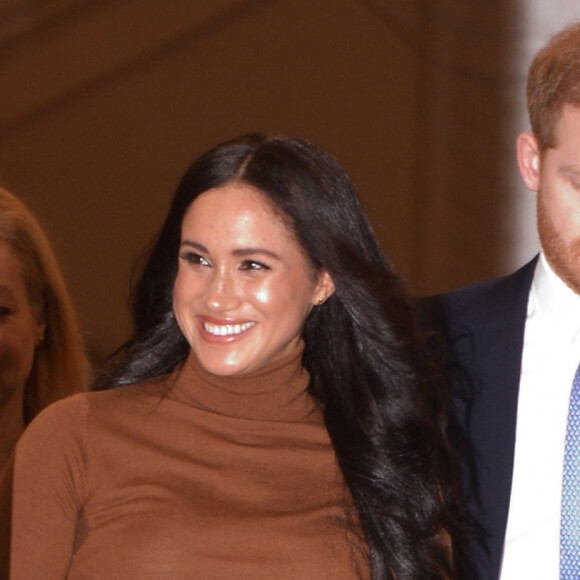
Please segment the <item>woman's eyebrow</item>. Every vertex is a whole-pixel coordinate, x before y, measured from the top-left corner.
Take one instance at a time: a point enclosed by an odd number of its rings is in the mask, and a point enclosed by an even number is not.
[[[11,298],[14,298],[14,293],[13,289],[9,286],[1,284],[0,285],[0,295]]]
[[[180,244],[180,248],[182,246],[186,246],[191,247],[203,252],[207,253],[208,251],[206,247],[199,243],[194,241],[186,240],[182,240]]]
[[[255,247],[257,248],[249,247],[251,248],[242,248],[234,250],[232,253],[237,256],[246,256],[260,254],[268,256],[276,260],[280,260],[280,256],[274,252],[273,252],[264,248]]]
[[[243,257],[253,255],[264,255],[276,260],[281,260],[279,254],[265,248],[257,247],[250,247],[246,248],[233,249],[232,253],[234,255]],[[183,240],[179,246],[185,246],[193,248],[205,253],[209,253],[209,250],[201,243],[190,240]]]

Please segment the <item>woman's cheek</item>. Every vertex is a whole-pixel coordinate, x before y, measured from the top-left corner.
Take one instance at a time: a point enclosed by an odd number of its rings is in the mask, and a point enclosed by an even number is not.
[[[34,349],[25,343],[20,345],[11,332],[5,327],[0,329],[0,389],[4,391],[7,390],[15,390],[23,387],[32,367],[34,356]]]

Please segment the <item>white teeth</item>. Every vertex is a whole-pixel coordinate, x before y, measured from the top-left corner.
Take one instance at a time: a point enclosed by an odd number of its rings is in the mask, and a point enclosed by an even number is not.
[[[255,322],[249,322],[241,324],[229,325],[218,325],[212,324],[208,322],[204,322],[203,325],[205,330],[211,334],[215,336],[220,336],[237,335],[245,331],[254,326]]]

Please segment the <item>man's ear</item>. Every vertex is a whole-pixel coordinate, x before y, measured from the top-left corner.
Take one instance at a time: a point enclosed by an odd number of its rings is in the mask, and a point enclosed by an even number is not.
[[[524,132],[519,135],[516,142],[516,146],[517,160],[520,174],[523,182],[526,188],[532,191],[537,191],[539,186],[540,166],[540,153],[537,140],[530,132]]]

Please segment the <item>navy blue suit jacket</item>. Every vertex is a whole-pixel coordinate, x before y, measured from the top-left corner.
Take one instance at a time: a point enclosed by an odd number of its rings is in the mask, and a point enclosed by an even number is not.
[[[527,303],[537,257],[521,269],[509,276],[485,282],[425,299],[431,326],[436,326],[447,339],[449,361],[455,382],[451,418],[450,435],[459,455],[461,483],[464,498],[473,521],[469,544],[471,573],[464,572],[465,576],[486,580],[496,580],[499,575],[509,506],[513,466],[517,407]]]

